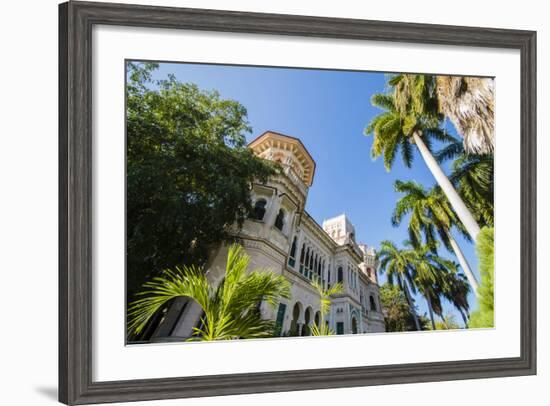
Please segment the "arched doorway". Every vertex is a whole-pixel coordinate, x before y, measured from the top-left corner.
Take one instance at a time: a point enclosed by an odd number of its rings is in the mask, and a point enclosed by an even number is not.
[[[302,334],[303,336],[307,336],[311,335],[310,323],[312,322],[313,316],[313,311],[311,307],[308,307],[305,312],[303,329],[302,330]]]
[[[319,316],[321,316],[319,311],[318,310],[315,314],[314,321],[316,326],[319,327],[320,327],[320,321],[321,317]]]
[[[353,318],[352,316],[351,325],[352,334],[357,334],[358,332],[357,320],[354,316]]]
[[[292,313],[292,320],[290,326],[289,335],[292,336],[299,336],[300,334],[299,328],[300,328],[299,324],[302,308],[302,306],[300,302],[296,302],[293,308]]]

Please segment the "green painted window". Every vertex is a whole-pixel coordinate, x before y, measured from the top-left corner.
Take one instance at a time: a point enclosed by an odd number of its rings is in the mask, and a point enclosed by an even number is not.
[[[282,328],[285,314],[286,310],[286,304],[280,303],[278,309],[275,328],[276,335],[281,335],[282,333]]]

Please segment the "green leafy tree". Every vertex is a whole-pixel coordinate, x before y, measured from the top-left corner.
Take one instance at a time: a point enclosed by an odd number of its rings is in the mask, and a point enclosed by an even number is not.
[[[395,227],[400,225],[405,216],[409,216],[408,231],[413,246],[418,247],[424,243],[435,253],[437,244],[436,233],[448,250],[454,252],[474,291],[477,291],[478,282],[469,265],[459,245],[452,235],[451,228],[456,228],[467,238],[469,237],[446,198],[437,187],[427,190],[421,185],[413,181],[404,182],[397,180],[395,184],[395,190],[403,195],[396,204],[392,217],[392,223]]]
[[[329,328],[328,324],[324,321],[330,309],[331,301],[331,296],[339,294],[343,292],[343,285],[339,282],[333,285],[329,288],[324,288],[321,282],[316,278],[311,281],[311,285],[313,286],[320,298],[320,316],[319,325],[312,323],[311,330],[311,334],[314,336],[322,336],[335,335],[335,331]]]
[[[144,284],[144,291],[139,294],[140,298],[132,303],[128,310],[129,330],[139,334],[153,316],[170,301],[178,297],[186,297],[194,300],[200,305],[204,312],[200,327],[194,328],[194,335],[190,340],[222,340],[269,337],[273,335],[274,322],[262,318],[258,305],[263,301],[275,308],[281,298],[290,299],[290,282],[283,276],[264,270],[247,271],[250,259],[241,246],[234,244],[229,247],[225,275],[221,281],[216,285],[209,281],[203,269],[195,266],[186,266],[172,270],[166,270],[159,276]]]
[[[163,80],[152,80],[156,64],[128,63],[127,68],[127,259],[127,299],[131,300],[144,282],[159,274],[164,269],[193,264],[204,265],[210,250],[221,242],[232,240],[228,228],[233,225],[240,226],[251,210],[250,186],[253,181],[265,182],[275,170],[268,162],[257,157],[247,148],[245,136],[250,130],[246,118],[246,109],[236,101],[222,99],[218,93],[202,91],[195,85],[180,83],[173,75]]]
[[[488,328],[494,326],[494,235],[494,228],[483,228],[478,239],[476,246],[476,251],[478,258],[480,268],[481,280],[479,291],[478,309],[471,314],[469,326],[473,328]]]
[[[435,83],[432,77],[425,75],[394,75],[389,79],[388,83],[392,90],[388,94],[374,94],[370,102],[384,111],[373,119],[366,128],[365,133],[374,137],[371,153],[374,158],[382,155],[386,169],[390,170],[396,158],[396,154],[400,151],[403,162],[407,167],[411,166],[413,158],[412,147],[416,146],[422,157],[470,236],[474,242],[479,232],[479,226],[455,188],[434,157],[431,151],[431,143],[433,139],[441,141],[449,141],[449,136],[440,127],[444,116],[437,111],[437,99],[435,93]]]
[[[380,298],[384,315],[386,332],[395,332],[412,331],[417,330],[411,308],[403,291],[398,286],[386,283],[380,287]]]
[[[391,241],[386,240],[382,241],[377,255],[380,265],[381,272],[385,272],[387,277],[388,282],[391,286],[397,281],[397,286],[401,289],[405,296],[408,304],[415,324],[416,330],[421,331],[421,326],[420,321],[417,315],[413,299],[411,295],[410,291],[416,292],[413,270],[411,267],[416,255],[413,250],[407,249],[400,249]]]

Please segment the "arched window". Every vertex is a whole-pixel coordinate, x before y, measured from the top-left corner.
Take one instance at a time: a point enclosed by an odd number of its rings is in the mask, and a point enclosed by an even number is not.
[[[256,201],[256,202],[254,206],[253,215],[253,217],[257,220],[263,220],[263,219],[265,215],[267,202],[265,199],[261,198]]]
[[[298,302],[296,302],[293,308],[291,325],[290,326],[290,330],[289,332],[291,336],[298,336],[300,332],[299,333],[299,329],[298,320],[300,319],[301,311],[301,304]]]
[[[283,230],[285,217],[285,213],[283,209],[280,209],[275,220],[275,227],[279,229],[281,231]]]
[[[316,274],[317,274],[318,264],[318,255],[316,254],[315,256],[313,269]]]
[[[300,263],[299,272],[302,273],[303,271],[304,266],[305,250],[305,243],[303,243],[301,250],[300,259]]]
[[[376,303],[374,297],[375,296],[370,295],[369,302],[370,300],[370,307],[372,311],[377,311],[377,308]]]
[[[294,267],[296,258],[297,241],[297,237],[295,236],[292,243],[288,262],[291,267]]]
[[[297,245],[297,239],[296,235],[293,239],[293,240],[290,252],[290,257],[295,258]]]
[[[343,283],[343,269],[342,267],[338,267],[337,274],[337,282],[342,283]]]

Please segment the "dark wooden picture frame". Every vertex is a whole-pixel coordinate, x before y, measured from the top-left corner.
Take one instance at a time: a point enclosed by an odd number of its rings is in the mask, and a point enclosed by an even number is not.
[[[59,401],[68,404],[78,404],[240,394],[463,379],[531,375],[536,373],[536,33],[532,31],[464,27],[268,14],[99,3],[69,2],[59,5]],[[517,49],[521,56],[521,307],[521,356],[509,358],[290,371],[124,381],[96,382],[92,380],[92,231],[92,44],[92,28],[95,24],[283,35],[464,46]]]

